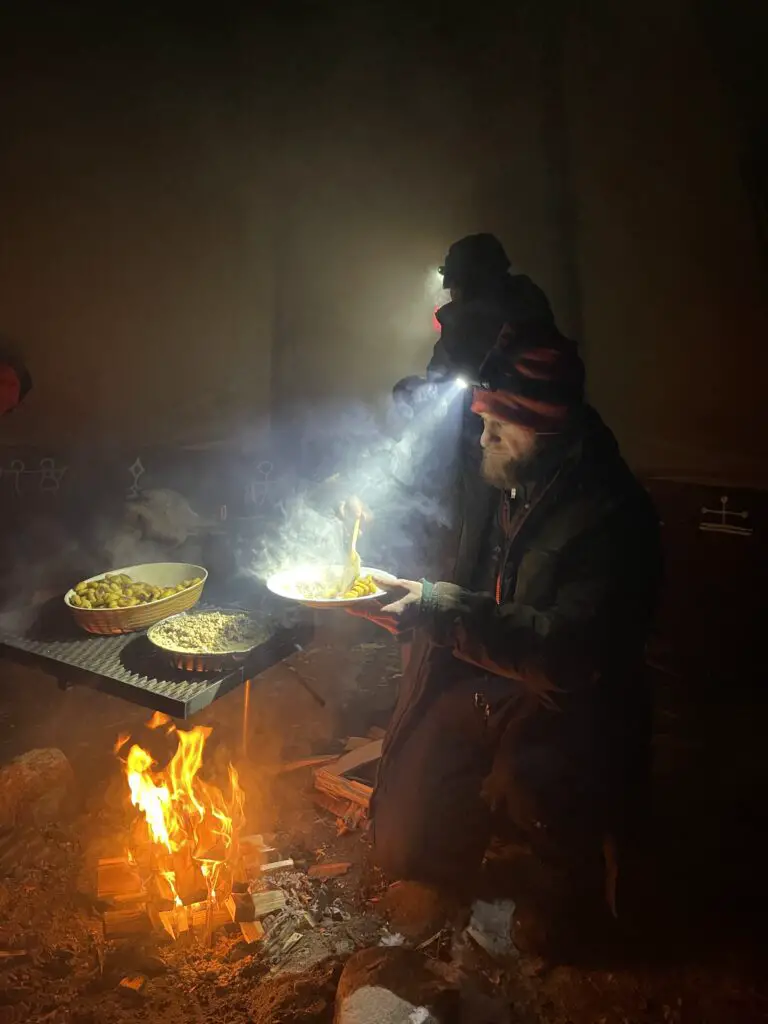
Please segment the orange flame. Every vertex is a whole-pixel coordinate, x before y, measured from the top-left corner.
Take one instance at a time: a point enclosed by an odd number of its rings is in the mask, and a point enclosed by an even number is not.
[[[146,723],[146,727],[152,730],[156,729],[170,721],[170,717],[162,712],[155,711],[150,719]]]
[[[119,735],[113,747],[113,751],[116,755],[121,750],[130,739],[130,734],[126,733]]]
[[[217,884],[223,863],[234,858],[237,853],[237,834],[244,821],[244,796],[234,766],[229,767],[230,791],[227,798],[218,787],[205,782],[199,776],[203,760],[203,749],[211,729],[197,726],[188,731],[176,731],[178,747],[166,770],[152,770],[155,763],[150,753],[134,743],[129,750],[126,761],[126,774],[132,802],[143,814],[151,840],[172,855],[184,850],[198,866],[212,892]],[[175,902],[180,903],[174,871],[161,872],[168,882]]]

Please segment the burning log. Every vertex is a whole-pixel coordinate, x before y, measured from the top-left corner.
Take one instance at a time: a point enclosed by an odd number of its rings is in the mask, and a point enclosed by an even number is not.
[[[176,924],[176,908],[172,910],[164,911],[160,911],[158,915],[161,924],[171,939],[176,940],[178,934]]]
[[[160,924],[174,941],[180,935],[189,931],[189,920],[186,907],[182,906],[176,906],[169,910],[159,912],[158,917]]]
[[[226,904],[213,903],[206,900],[183,907],[178,908],[178,912],[186,912],[190,930],[202,935],[209,931],[233,922]]]
[[[175,939],[185,932],[193,932],[208,945],[216,928],[237,922],[248,942],[256,941],[264,933],[257,919],[285,906],[284,892],[247,893],[246,877],[294,867],[292,860],[282,860],[261,836],[238,838],[244,819],[244,797],[235,768],[230,764],[228,793],[200,777],[205,741],[211,730],[200,726],[182,732],[161,716],[156,716],[148,724],[150,728],[167,725],[178,741],[177,750],[165,768],[157,768],[150,752],[120,739],[116,751],[125,751],[124,764],[131,802],[140,812],[131,826],[128,858],[116,858],[99,862],[98,885],[99,897],[136,906],[104,915],[105,936],[116,938],[147,933],[153,927]]]
[[[146,893],[141,878],[136,869],[126,858],[101,858],[97,866],[97,895],[99,899],[110,900],[116,903],[136,902],[146,899]]]
[[[104,939],[118,939],[138,935],[149,934],[152,930],[152,923],[145,904],[135,907],[105,912],[103,916]]]

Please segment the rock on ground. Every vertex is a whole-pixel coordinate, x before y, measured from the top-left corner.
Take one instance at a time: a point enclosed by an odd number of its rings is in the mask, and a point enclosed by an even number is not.
[[[362,950],[349,959],[340,978],[336,999],[335,1024],[369,1024],[375,1020],[378,1024],[443,1024],[456,1019],[461,1001],[458,987],[446,980],[440,965],[414,950],[388,947]]]
[[[0,770],[0,826],[28,823],[40,826],[51,823],[60,817],[73,790],[74,776],[71,766],[63,752],[55,748],[31,750],[18,757]]]

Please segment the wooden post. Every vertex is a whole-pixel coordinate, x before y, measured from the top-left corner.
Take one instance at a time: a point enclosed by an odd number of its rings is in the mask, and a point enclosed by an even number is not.
[[[242,754],[244,758],[247,757],[248,737],[248,729],[251,679],[246,679],[244,686],[243,717],[242,726]]]

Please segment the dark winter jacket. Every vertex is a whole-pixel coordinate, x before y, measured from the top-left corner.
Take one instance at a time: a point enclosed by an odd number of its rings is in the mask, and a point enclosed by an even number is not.
[[[497,340],[505,323],[520,327],[529,324],[555,325],[550,305],[543,291],[525,274],[503,277],[498,288],[478,298],[459,302],[449,302],[437,311],[436,318],[441,328],[441,334],[434,348],[432,357],[427,367],[427,380],[434,380],[464,374],[472,377],[476,375],[484,359]]]
[[[403,742],[427,715],[435,695],[451,686],[469,686],[479,694],[491,693],[514,731],[513,757],[522,764],[529,749],[544,750],[549,786],[557,789],[556,800],[574,799],[603,823],[617,816],[634,744],[646,742],[635,734],[648,713],[641,680],[646,642],[660,582],[660,548],[658,520],[648,496],[621,458],[615,438],[593,410],[585,409],[579,425],[559,449],[543,455],[535,478],[518,490],[514,500],[497,492],[500,514],[475,576],[486,580],[480,591],[442,582],[425,586],[410,663],[384,747],[374,808],[388,788],[388,766],[397,758]],[[431,765],[435,778],[450,765],[451,751],[446,750],[446,766]],[[538,793],[532,801],[547,804],[553,793]]]

